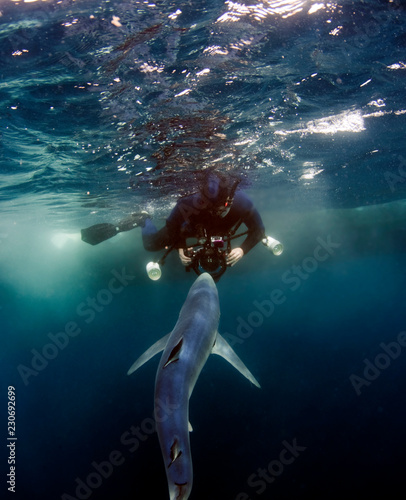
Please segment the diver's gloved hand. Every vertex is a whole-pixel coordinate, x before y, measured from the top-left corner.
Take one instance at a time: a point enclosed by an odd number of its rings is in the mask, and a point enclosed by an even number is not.
[[[226,260],[227,265],[232,266],[236,264],[244,255],[243,251],[240,247],[236,247],[238,248],[235,248],[227,255]]]
[[[127,231],[139,226],[143,227],[147,218],[149,218],[149,214],[146,212],[143,212],[139,213],[134,213],[129,217],[120,222],[117,227],[118,227],[120,232]]]
[[[185,253],[184,249],[179,248],[178,251],[180,260],[185,267],[191,264],[192,260],[191,258],[185,255]]]

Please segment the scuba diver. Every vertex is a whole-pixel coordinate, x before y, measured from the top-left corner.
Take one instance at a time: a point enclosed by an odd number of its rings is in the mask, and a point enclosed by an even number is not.
[[[206,173],[199,191],[190,195],[180,198],[166,221],[166,225],[158,231],[147,213],[141,215],[138,222],[142,229],[142,233],[144,248],[149,251],[156,251],[166,248],[178,250],[180,260],[187,270],[193,269],[196,273],[209,272],[215,279],[219,279],[228,266],[233,266],[257,244],[265,235],[265,230],[261,217],[246,194],[237,189],[240,179],[232,176],[227,176],[217,171],[210,170]],[[231,248],[231,240],[243,234],[247,236],[240,246],[235,248]],[[247,231],[239,235],[234,235],[242,223],[247,227]]]
[[[233,266],[260,241],[277,256],[283,252],[283,245],[271,237],[265,235],[265,229],[261,217],[252,202],[244,192],[237,188],[242,179],[210,169],[205,172],[202,184],[197,192],[180,198],[167,219],[165,226],[158,230],[147,212],[136,213],[115,225],[106,223],[98,224],[82,230],[82,240],[90,244],[95,245],[114,236],[119,232],[131,230],[135,227],[141,226],[144,249],[148,251],[166,250],[163,256],[158,262],[150,262],[147,266],[148,276],[153,280],[159,279],[161,275],[160,265],[164,264],[167,256],[176,248],[180,259],[187,271],[193,270],[197,275],[208,272],[217,282],[229,266]],[[238,247],[232,248],[231,241],[242,236],[246,236],[244,240]],[[247,231],[236,234],[241,224],[246,225]]]

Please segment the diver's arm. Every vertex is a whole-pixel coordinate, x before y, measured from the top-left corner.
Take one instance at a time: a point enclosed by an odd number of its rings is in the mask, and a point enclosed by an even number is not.
[[[264,238],[265,234],[265,228],[260,215],[256,209],[252,206],[250,210],[242,220],[242,222],[246,225],[248,230],[248,234],[241,247],[245,255],[259,242]]]
[[[232,249],[226,258],[227,264],[231,266],[235,265],[245,255],[260,241],[262,240],[265,234],[265,229],[261,217],[258,212],[254,207],[252,202],[245,194],[240,192],[236,198],[235,208],[239,218],[246,226],[248,230],[248,234],[243,242],[239,247]]]
[[[182,236],[182,229],[189,225],[191,217],[197,213],[195,206],[196,204],[196,194],[192,195],[186,196],[179,199],[166,221],[166,227],[175,248],[185,248],[184,238]]]
[[[186,243],[185,239],[182,235],[182,227],[189,222],[186,217],[191,213],[190,206],[191,201],[194,198],[188,197],[179,199],[168,218],[166,222],[166,227],[169,235],[170,235],[173,246],[178,249],[178,254],[182,265],[186,267],[192,263],[192,259],[185,254],[186,247]]]
[[[181,232],[183,219],[181,210],[179,208],[179,201],[172,210],[166,221],[166,228],[172,244],[175,248],[180,248],[184,245],[182,243]]]

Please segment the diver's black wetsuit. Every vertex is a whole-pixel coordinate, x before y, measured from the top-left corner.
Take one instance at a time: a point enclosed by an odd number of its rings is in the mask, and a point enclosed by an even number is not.
[[[168,218],[164,227],[158,231],[150,219],[146,220],[142,232],[144,246],[146,250],[157,251],[169,246],[176,248],[186,248],[186,237],[197,237],[203,227],[212,236],[225,236],[240,222],[244,223],[249,231],[241,246],[245,256],[264,236],[265,230],[261,217],[250,199],[241,191],[236,191],[229,213],[224,217],[214,215],[207,207],[207,203],[199,192],[191,195],[180,198]]]

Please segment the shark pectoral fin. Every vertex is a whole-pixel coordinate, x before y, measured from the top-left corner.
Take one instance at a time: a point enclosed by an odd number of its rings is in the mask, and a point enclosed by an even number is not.
[[[136,360],[128,371],[126,375],[130,375],[154,356],[165,349],[170,335],[170,333],[159,340],[148,349]]]
[[[194,431],[193,430],[192,426],[189,420],[188,425],[188,431],[190,432]]]
[[[218,332],[215,343],[213,346],[212,353],[220,355],[236,368],[237,370],[256,386],[260,389],[260,385],[252,374],[227,342]]]

